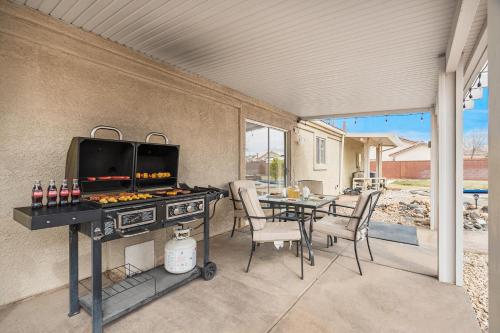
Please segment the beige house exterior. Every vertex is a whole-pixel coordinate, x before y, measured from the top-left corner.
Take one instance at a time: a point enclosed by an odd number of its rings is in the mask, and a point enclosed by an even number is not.
[[[426,161],[430,160],[431,154],[431,150],[429,145],[427,142],[410,140],[405,138],[400,137],[401,144],[398,146],[384,149],[382,153],[382,161]],[[375,158],[375,153],[373,150],[373,155],[371,152],[371,159],[374,160]]]
[[[292,146],[292,180],[316,180],[323,181],[324,194],[338,194],[342,189],[343,159],[342,157],[344,149],[344,132],[323,122],[317,121],[300,121],[294,129],[291,136]],[[316,142],[317,138],[326,140],[326,163],[322,164],[317,164],[316,147]]]

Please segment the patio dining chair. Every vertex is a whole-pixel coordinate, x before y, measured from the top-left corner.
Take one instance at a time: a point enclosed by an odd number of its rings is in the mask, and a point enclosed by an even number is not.
[[[241,186],[238,191],[244,211],[249,222],[250,226],[252,241],[250,256],[247,265],[246,272],[248,273],[253,254],[256,250],[256,244],[280,241],[290,241],[296,243],[296,255],[298,258],[300,252],[301,273],[300,278],[303,279],[303,231],[300,221],[286,222],[267,222],[275,217],[273,216],[266,216],[260,204],[255,187],[245,188]]]
[[[334,204],[334,206],[347,208],[352,210],[351,215],[345,215],[334,212],[331,212],[326,216],[313,223],[314,225],[314,232],[322,233],[327,235],[327,247],[337,242],[337,238],[345,239],[353,242],[355,255],[360,275],[362,275],[362,272],[358,256],[357,248],[357,244],[365,238],[366,240],[371,260],[373,262],[373,257],[370,246],[368,234],[370,219],[381,193],[380,191],[372,190],[361,192],[359,196],[355,207],[345,206],[347,205]]]
[[[233,226],[230,237],[233,237],[236,227],[237,221],[241,225],[242,219],[246,218],[246,214],[244,210],[238,193],[240,188],[252,188],[256,191],[255,181],[249,180],[237,180],[229,183],[229,188],[231,196],[231,200],[233,203],[234,216],[233,221]],[[274,216],[274,208],[267,208],[263,207],[264,214],[267,216]]]

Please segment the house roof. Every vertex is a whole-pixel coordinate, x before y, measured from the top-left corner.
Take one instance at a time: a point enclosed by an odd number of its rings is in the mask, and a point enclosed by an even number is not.
[[[421,146],[427,146],[429,145],[425,142],[418,142],[412,145],[402,149],[389,154],[389,156],[396,156],[400,154],[414,149]]]
[[[396,134],[390,133],[348,133],[345,137],[359,141],[363,143],[369,142],[371,145],[375,146],[380,145],[388,147],[394,147],[399,146],[402,144],[399,138]]]
[[[421,141],[417,141],[413,140],[400,136],[399,137],[402,142],[403,142],[411,144],[419,143]]]

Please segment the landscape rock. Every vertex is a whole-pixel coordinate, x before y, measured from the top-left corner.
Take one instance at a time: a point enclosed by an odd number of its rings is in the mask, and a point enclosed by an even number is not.
[[[480,327],[483,333],[488,332],[488,255],[479,253],[469,252],[465,251],[464,254],[464,285],[473,307]]]
[[[473,209],[474,209],[474,205],[471,203],[467,201],[463,203],[464,207],[464,209],[468,210]]]

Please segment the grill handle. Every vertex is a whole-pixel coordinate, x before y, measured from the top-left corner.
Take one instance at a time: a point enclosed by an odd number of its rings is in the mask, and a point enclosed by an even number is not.
[[[150,232],[150,230],[146,228],[145,228],[136,232],[132,232],[128,233],[124,232],[121,230],[117,230],[118,235],[123,238],[133,237],[136,236],[148,233]]]
[[[95,135],[98,130],[108,130],[113,131],[117,133],[119,137],[119,140],[123,140],[123,135],[121,131],[118,128],[110,126],[102,125],[101,125],[94,127],[91,131],[90,136],[91,138],[95,138]]]
[[[163,138],[165,142],[165,144],[168,144],[169,142],[169,140],[165,134],[158,132],[151,132],[147,134],[145,141],[147,143],[149,143],[150,139],[154,136],[158,136]]]

